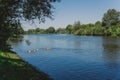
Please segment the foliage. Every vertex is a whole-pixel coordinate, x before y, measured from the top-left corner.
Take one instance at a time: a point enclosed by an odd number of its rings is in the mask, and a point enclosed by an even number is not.
[[[78,21],[74,23],[73,28],[73,32],[81,28],[79,27],[81,26],[80,21]]]
[[[18,32],[22,33],[21,32],[22,29],[19,31],[18,26],[20,26],[21,22],[21,20],[35,21],[34,20],[34,19],[38,19],[40,23],[41,22],[45,22],[45,18],[50,18],[52,19],[53,8],[55,7],[51,6],[53,5],[51,4],[60,0],[0,0],[0,17],[1,15],[0,20],[0,40],[1,44],[0,45],[0,49],[1,49],[7,46],[6,42],[10,36],[13,36],[14,34],[18,34]]]
[[[42,29],[38,28],[34,29],[30,29],[27,31],[25,31],[25,34],[54,34],[55,32],[55,31],[54,27],[50,27],[47,29]]]
[[[72,34],[73,28],[73,26],[69,24],[66,28],[66,30],[68,34]]]
[[[86,24],[81,24],[80,21],[76,21],[73,25],[70,24],[65,27],[67,28],[59,28],[55,31],[49,28],[45,30],[44,29],[45,33],[53,33],[55,32],[59,34],[68,34],[81,35],[85,35],[100,36],[120,36],[120,22],[119,17],[120,19],[120,13],[114,9],[109,9],[103,16],[102,22],[98,21],[93,24],[92,23]],[[37,31],[39,31],[40,34],[40,31],[38,30],[36,30],[36,32],[34,30],[33,31],[31,30],[28,30],[28,32],[35,33],[37,33]]]
[[[46,32],[49,33],[55,33],[55,31],[54,27],[49,27],[50,28],[46,29]]]
[[[106,27],[114,26],[118,23],[120,22],[120,12],[119,12],[114,9],[109,9],[104,15],[102,21],[102,25]]]
[[[68,32],[63,28],[58,28],[56,31],[57,34],[66,34]]]

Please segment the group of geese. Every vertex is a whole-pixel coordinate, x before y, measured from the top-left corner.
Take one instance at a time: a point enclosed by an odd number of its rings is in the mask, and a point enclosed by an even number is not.
[[[27,50],[27,53],[38,52],[40,50],[38,49],[35,49],[31,50]],[[52,48],[42,48],[45,50],[50,50]]]

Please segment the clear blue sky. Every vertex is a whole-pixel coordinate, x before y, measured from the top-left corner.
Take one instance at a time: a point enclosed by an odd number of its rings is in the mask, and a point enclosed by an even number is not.
[[[23,28],[26,30],[30,28],[37,28],[35,27],[43,28],[47,28],[51,26],[55,27],[56,28],[62,27],[63,28],[67,26],[68,24],[72,24],[76,21],[80,21],[82,25],[83,24],[90,23],[95,23],[97,21],[101,21],[102,18],[104,13],[109,9],[112,9],[113,8],[119,11],[120,11],[120,0],[61,0],[61,2],[59,3],[55,3],[53,4],[56,9],[53,11],[55,11],[54,13],[54,17],[53,15],[54,20],[46,19],[46,22],[41,24],[35,23],[37,24],[33,24],[26,22],[23,23]]]

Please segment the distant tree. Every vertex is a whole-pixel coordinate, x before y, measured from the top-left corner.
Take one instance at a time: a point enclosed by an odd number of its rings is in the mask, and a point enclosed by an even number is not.
[[[66,28],[66,31],[69,33],[67,34],[72,34],[73,26],[72,25],[68,25]]]
[[[75,33],[80,29],[81,23],[80,25],[80,21],[76,21],[78,22],[74,22],[73,26],[72,30],[73,28],[72,32],[73,34],[77,34]]]
[[[99,21],[97,21],[94,26],[93,31],[93,35],[103,35],[103,30],[102,23]]]
[[[40,28],[36,28],[35,31],[36,32],[40,32]]]
[[[87,24],[86,23],[86,27],[94,27],[95,25],[91,23]]]
[[[104,15],[102,19],[102,25],[106,27],[110,27],[115,25],[120,22],[120,12],[119,12],[114,9],[109,9]]]
[[[34,19],[38,19],[40,23],[41,22],[44,22],[46,17],[48,18],[52,18],[53,9],[54,7],[53,8],[52,3],[59,1],[60,0],[0,0],[0,11],[1,9],[0,14],[0,50],[6,50],[5,46],[6,47],[7,46],[6,42],[11,35],[12,37],[12,34],[10,33],[16,32],[16,29],[11,29],[11,27],[15,27],[19,24],[21,24],[21,22],[19,21],[24,20],[34,21]]]
[[[44,29],[40,29],[39,35],[40,34],[47,34],[46,30]]]
[[[95,24],[95,26],[100,26],[101,28],[102,24],[100,21],[99,22],[98,20]]]
[[[34,33],[34,29],[30,29],[26,32],[29,34],[33,34]]]
[[[47,32],[48,33],[55,33],[55,31],[54,27],[50,27],[46,30]]]
[[[80,21],[76,21],[78,22],[75,22],[73,26],[75,28],[73,28],[75,31],[79,29],[80,29],[81,24]]]
[[[56,31],[56,33],[61,34],[66,34],[67,33],[65,29],[63,28],[58,28]]]

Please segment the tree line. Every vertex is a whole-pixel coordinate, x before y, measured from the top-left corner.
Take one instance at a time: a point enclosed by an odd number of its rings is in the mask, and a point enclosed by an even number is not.
[[[55,29],[54,27],[50,27],[46,29],[42,29],[38,28],[34,29],[30,29],[24,33],[29,34],[67,34],[82,35],[91,35],[95,36],[93,35],[98,36],[120,36],[120,12],[114,9],[109,9],[106,13],[105,12],[101,21],[98,21],[93,24],[94,23],[85,24],[81,24],[80,21],[77,21],[73,23],[75,24],[70,24],[65,27],[67,28],[61,28]]]

